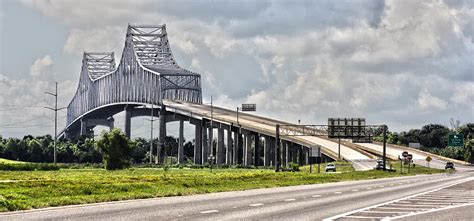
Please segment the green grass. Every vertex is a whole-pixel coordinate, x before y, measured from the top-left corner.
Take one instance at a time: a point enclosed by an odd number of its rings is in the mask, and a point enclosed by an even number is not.
[[[305,166],[301,172],[282,172],[276,173],[272,170],[266,169],[214,169],[212,174],[208,169],[178,169],[172,168],[167,171],[155,168],[145,168],[114,171],[107,171],[103,169],[63,169],[56,171],[0,171],[0,211],[10,211],[55,206],[110,201],[143,198],[186,195],[215,192],[297,185],[322,183],[401,176],[401,173],[373,171],[349,172],[353,168],[345,163],[338,163],[341,169],[346,168],[344,173],[308,173]],[[410,175],[424,173],[438,173],[443,171],[416,166]]]
[[[26,162],[20,161],[10,160],[8,159],[0,158],[0,163],[9,164],[23,164]]]

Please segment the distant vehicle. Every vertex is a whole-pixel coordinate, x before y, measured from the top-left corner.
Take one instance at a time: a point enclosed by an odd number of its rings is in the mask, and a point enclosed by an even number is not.
[[[447,162],[445,168],[445,170],[450,169],[451,169],[455,170],[454,165],[452,162]]]
[[[336,172],[336,165],[332,163],[330,163],[326,165],[325,171],[327,172],[332,171],[332,172]]]
[[[383,170],[384,169],[383,165],[383,161],[381,160],[377,160],[377,164],[375,168],[377,170]]]

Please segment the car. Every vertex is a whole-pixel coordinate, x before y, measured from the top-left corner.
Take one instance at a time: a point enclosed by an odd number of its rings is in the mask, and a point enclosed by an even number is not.
[[[383,164],[383,160],[377,160],[377,163],[375,169],[378,170],[382,170],[384,169]],[[389,162],[386,162],[386,168],[390,165]]]
[[[333,171],[331,172],[336,172],[336,165],[332,163],[328,163],[326,166],[325,170],[326,172]]]
[[[455,170],[454,165],[452,162],[447,162],[445,168],[445,170],[450,169],[451,169]]]

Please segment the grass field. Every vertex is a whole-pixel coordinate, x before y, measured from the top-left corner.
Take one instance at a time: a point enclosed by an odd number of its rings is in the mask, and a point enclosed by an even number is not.
[[[347,172],[339,173],[313,173],[308,173],[309,167],[303,167],[301,172],[282,172],[276,173],[272,170],[256,169],[214,169],[212,174],[208,169],[170,169],[166,171],[162,169],[152,168],[131,169],[116,171],[107,171],[103,169],[63,169],[56,171],[0,171],[0,211],[10,211],[55,206],[143,198],[185,195],[204,193],[284,186],[321,183],[400,176],[402,174],[391,172],[373,171],[351,172],[351,166],[346,163],[339,163],[341,170],[344,166]],[[416,174],[438,173],[443,171],[418,166],[412,170],[411,175]]]
[[[23,164],[26,162],[12,160],[1,158],[0,159],[0,163],[9,164]]]

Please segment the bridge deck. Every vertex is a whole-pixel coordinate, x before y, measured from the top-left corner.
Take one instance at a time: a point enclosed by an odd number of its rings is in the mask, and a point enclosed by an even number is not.
[[[239,122],[243,129],[247,129],[271,136],[275,136],[276,130],[275,128],[276,124],[289,124],[289,123],[249,114],[239,114]],[[185,115],[197,116],[210,119],[211,113],[211,108],[209,105],[175,102],[167,100],[163,102],[167,106],[167,111],[174,112],[178,112]],[[302,136],[296,136],[292,137],[282,137],[282,139],[290,141],[307,146],[313,146],[318,145],[322,147],[322,152],[332,157],[337,158],[338,152],[338,144],[332,141],[320,137]],[[346,160],[352,162],[356,170],[369,170],[375,168],[375,160],[369,155],[341,144],[341,157]],[[224,123],[237,125],[236,111],[214,107],[213,110],[213,119]]]

